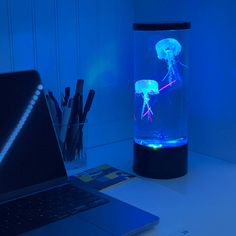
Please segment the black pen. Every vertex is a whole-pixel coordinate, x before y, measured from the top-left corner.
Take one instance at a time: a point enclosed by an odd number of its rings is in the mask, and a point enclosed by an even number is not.
[[[81,122],[77,128],[76,134],[73,140],[72,146],[70,152],[70,156],[74,154],[77,148],[78,152],[80,152],[83,144],[83,130],[84,124],[86,120],[87,115],[90,109],[95,95],[95,91],[91,89],[88,94],[84,109],[84,111],[82,117]]]
[[[83,110],[83,90],[84,80],[80,79],[81,80],[77,80],[76,87],[76,92],[78,95],[78,112],[77,116],[78,114],[77,118],[78,118],[77,122],[81,123]]]
[[[54,104],[56,111],[59,124],[61,124],[62,116],[62,112],[58,103],[55,97],[54,97],[52,92],[50,90],[48,93],[49,96],[52,100]]]
[[[78,80],[77,79],[75,93],[73,101],[73,111],[71,119],[72,126],[71,133],[71,137],[69,146],[70,154],[69,156],[70,160],[73,160],[75,153],[73,148],[75,139],[76,139],[77,133],[79,131],[79,127],[83,109],[83,90],[84,80],[80,80],[82,79]]]
[[[60,132],[60,138],[63,144],[64,147],[66,138],[67,135],[69,122],[71,111],[72,99],[69,99],[68,104],[64,107],[62,115],[62,120]]]
[[[71,153],[75,137],[78,130],[79,123],[80,117],[80,113],[82,109],[82,100],[83,88],[84,80],[78,80],[77,79],[75,92],[72,103],[71,114],[69,124],[70,124],[66,139],[67,141],[67,148],[70,154],[69,156],[69,160],[73,160],[73,155],[75,155],[75,153]]]
[[[63,106],[66,106],[68,103],[70,96],[70,87],[66,87],[65,89],[65,93],[64,97]]]
[[[91,107],[95,94],[95,90],[92,89],[91,88],[87,97],[84,109],[82,116],[81,124],[82,122],[82,125],[85,121],[87,116],[87,114],[89,111]]]
[[[92,105],[95,94],[95,91],[92,89],[90,89],[87,98],[84,108],[84,110],[79,128],[76,134],[76,136],[72,146],[72,150],[73,152],[77,149],[79,152],[83,146],[83,129],[85,121],[86,121],[87,115]]]

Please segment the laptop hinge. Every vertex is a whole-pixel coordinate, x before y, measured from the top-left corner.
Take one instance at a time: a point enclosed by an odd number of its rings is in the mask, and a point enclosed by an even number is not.
[[[45,191],[47,189],[55,188],[55,187],[68,183],[68,178],[67,176],[65,177],[56,179],[39,184],[21,189],[16,191],[12,192],[5,193],[0,196],[0,204],[10,201],[27,196],[35,194],[39,192]]]

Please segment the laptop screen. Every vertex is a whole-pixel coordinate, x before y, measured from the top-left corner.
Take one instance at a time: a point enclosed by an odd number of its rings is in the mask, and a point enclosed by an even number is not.
[[[47,106],[42,84],[36,71],[26,71],[0,75],[0,107],[1,111],[0,116],[0,194],[7,193],[59,178],[66,177],[66,173],[61,154],[53,127],[50,115]]]

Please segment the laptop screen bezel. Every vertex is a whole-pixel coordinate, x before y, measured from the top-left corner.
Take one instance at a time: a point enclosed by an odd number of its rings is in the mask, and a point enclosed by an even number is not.
[[[54,187],[65,183],[68,182],[68,177],[67,172],[65,166],[64,167],[64,176],[57,178],[44,182],[21,188],[14,191],[7,192],[3,193],[0,193],[0,204],[4,203],[4,202],[8,201],[28,195],[42,191],[46,189]],[[35,70],[28,70],[26,71],[21,71],[9,73],[6,73],[0,74],[0,78],[3,77],[11,77],[9,78],[22,76],[22,74],[26,75],[27,76],[31,76],[36,79],[39,80],[42,84],[39,73]],[[63,161],[62,152],[60,147],[60,143],[59,142],[58,137],[56,134],[55,127],[52,125],[60,153],[62,163]],[[47,105],[47,109],[49,113],[51,121],[52,124],[52,118],[48,108],[48,104],[45,96],[44,89],[43,91],[43,95],[45,99]]]

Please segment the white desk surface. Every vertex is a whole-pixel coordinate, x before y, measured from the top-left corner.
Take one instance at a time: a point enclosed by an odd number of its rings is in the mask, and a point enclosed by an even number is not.
[[[151,230],[138,234],[141,236],[236,236],[236,165],[222,160],[190,152],[189,155],[189,171],[187,175],[181,178],[166,180],[156,180],[140,177],[134,179],[126,183],[104,191],[107,194],[156,215],[160,216],[160,223]],[[94,149],[88,150],[88,159],[87,166],[83,169],[87,169],[105,163],[109,164],[132,173],[132,163],[133,159],[132,152],[132,141],[128,141],[117,143]]]

